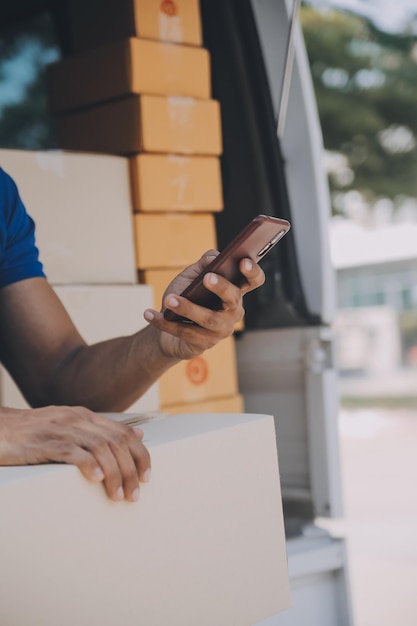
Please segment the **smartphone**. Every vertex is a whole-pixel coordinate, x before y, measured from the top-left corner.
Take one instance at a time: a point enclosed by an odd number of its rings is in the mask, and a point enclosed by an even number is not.
[[[222,276],[237,286],[241,286],[246,280],[239,270],[240,261],[244,258],[249,258],[256,264],[267,254],[290,229],[290,223],[286,220],[279,218],[262,215],[258,215],[238,235],[190,284],[180,295],[201,306],[219,311],[222,307],[222,300],[203,286],[203,277],[209,272],[213,272]],[[166,308],[164,314],[165,320],[190,322],[185,318]]]

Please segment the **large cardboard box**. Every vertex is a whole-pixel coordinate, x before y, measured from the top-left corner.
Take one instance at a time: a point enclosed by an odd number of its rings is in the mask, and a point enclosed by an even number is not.
[[[130,155],[141,152],[217,155],[221,154],[222,148],[220,112],[219,103],[214,100],[201,100],[172,96],[168,97],[145,95],[139,96],[134,95],[83,111],[58,117],[55,122],[60,147],[73,150],[100,152],[123,155]]]
[[[60,465],[25,467],[0,467],[0,578],[2,623],[17,626],[72,626],[76,625],[127,626],[147,625],[250,626],[289,607],[289,588],[285,538],[273,417],[263,415],[192,415],[171,416],[144,424],[145,442],[152,457],[152,479],[141,487],[141,496],[137,503],[115,503],[106,498],[102,485],[87,482],[76,467]]]
[[[153,306],[152,288],[144,285],[106,285],[95,286],[66,286],[54,287],[55,291],[65,307],[81,335],[88,344],[94,343],[115,337],[133,334],[146,325],[143,315],[145,309]],[[18,408],[26,408],[28,405],[8,373],[1,367],[0,374],[0,399],[2,405]],[[158,383],[155,383],[144,395],[131,406],[129,410],[140,411],[155,411],[159,409],[159,402]]]
[[[179,213],[153,214],[138,213],[133,216],[136,236],[137,267],[141,269],[162,268],[176,268],[180,270],[199,259],[205,251],[216,248],[216,234],[214,216],[210,214],[183,214]]]
[[[142,37],[148,39],[154,39],[198,46],[202,44],[202,33],[199,0],[91,0],[87,3],[83,0],[73,0],[69,7],[71,18],[73,45],[76,50],[94,48],[97,44],[126,37]]]
[[[49,106],[51,113],[61,113],[114,99],[131,94],[146,94],[188,96],[205,99],[210,98],[210,64],[208,51],[202,48],[195,48],[139,39],[130,38],[112,43],[58,62],[47,67]]]
[[[161,407],[177,404],[196,402],[217,398],[232,396],[238,393],[237,372],[234,338],[229,337],[201,355],[195,358],[181,362],[162,375],[159,381],[160,399]]]
[[[128,160],[118,157],[69,153],[57,151],[51,152],[10,150],[2,149],[0,153],[0,162],[3,169],[14,178],[26,207],[36,224],[36,238],[44,268],[50,282],[57,284],[136,283],[137,279],[135,264],[134,239],[131,212],[130,184]]]
[[[221,211],[223,207],[221,172],[218,157],[192,157],[173,155],[140,154],[130,159],[132,186],[132,198],[134,209],[142,212],[155,211]]]
[[[244,404],[243,397],[239,394],[225,398],[212,399],[194,403],[186,403],[174,405],[168,405],[163,407],[164,413],[176,415],[177,414],[188,414],[203,413],[207,414],[228,413],[240,413],[244,412]]]

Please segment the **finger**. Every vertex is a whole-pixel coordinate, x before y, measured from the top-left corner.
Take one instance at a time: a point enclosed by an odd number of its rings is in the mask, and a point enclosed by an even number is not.
[[[94,456],[88,451],[76,445],[67,442],[59,441],[55,441],[50,449],[45,453],[49,461],[62,462],[77,466],[86,479],[93,482],[101,482],[104,478],[104,474],[100,466]]]
[[[139,474],[137,468],[126,441],[124,440],[110,442],[110,448],[116,459],[120,470],[124,497],[129,501],[134,502],[139,499]]]
[[[195,305],[184,299],[183,311],[185,316],[195,323],[189,323],[166,321],[162,314],[155,312],[154,318],[150,323],[159,330],[167,333],[175,337],[179,340],[179,348],[172,356],[180,359],[191,358],[200,354],[211,348],[221,340],[227,337],[233,333],[234,325],[230,320],[230,314],[225,312],[215,312],[205,308]]]
[[[191,266],[199,273],[207,268],[207,267],[218,255],[220,252],[214,249],[210,249],[205,252],[196,263]]]
[[[136,426],[133,426],[131,427],[136,436],[141,440],[143,439],[144,435],[144,434],[143,430]]]
[[[148,452],[141,442],[144,434],[140,427],[136,431],[130,427],[96,414],[92,414],[93,427],[100,426],[100,433],[106,436],[108,447],[113,458],[107,457],[110,463],[110,474],[105,473],[105,486],[111,498],[117,500],[126,499],[132,502],[137,501],[139,497],[139,467],[132,453],[132,449],[142,461],[144,473],[150,464],[150,458]],[[106,447],[102,448],[107,452]]]
[[[201,272],[205,270],[210,263],[213,262],[216,257],[220,253],[216,250],[210,249],[203,254],[198,261],[190,265],[183,270],[180,275],[190,281],[197,277]]]
[[[191,323],[187,323],[170,321],[166,321],[162,313],[152,310],[145,311],[144,316],[149,323],[160,331],[165,332],[176,337],[180,340],[193,345],[195,349],[202,351],[213,345],[210,341],[210,337],[213,333],[207,328],[201,327],[197,320],[200,317],[196,311],[202,308],[189,302],[189,301],[183,298],[179,298],[180,302],[179,309],[175,309],[180,315],[188,318]],[[184,358],[180,353],[177,358]],[[204,310],[211,313],[207,308]]]
[[[104,476],[104,485],[108,496],[114,501],[119,501],[123,500],[125,496],[123,486],[123,481],[119,463],[109,445],[107,441],[101,439],[87,443],[85,447],[89,450],[96,460],[103,472]]]
[[[241,290],[242,294],[246,293],[261,286],[265,281],[265,276],[263,271],[257,263],[255,263],[250,259],[246,258],[241,260],[239,267],[240,271],[246,277],[246,282],[242,286]]]
[[[214,261],[217,256],[219,255],[219,251],[212,249],[210,249],[203,254],[200,260],[202,267],[203,265],[202,269],[205,269],[210,263]]]
[[[213,261],[218,254],[218,251],[214,250],[209,250],[196,262],[188,266],[171,281],[165,290],[162,300],[165,298],[168,293],[178,294],[182,293],[199,274],[206,269],[209,263]]]
[[[241,288],[235,285],[220,275],[213,273],[208,273],[204,278],[203,283],[206,288],[218,296],[222,302],[224,310],[235,310],[243,313],[242,300],[242,293]]]
[[[136,467],[136,470],[139,477],[140,482],[144,483],[149,482],[151,475],[151,460],[150,455],[147,449],[139,439],[135,438],[130,441],[129,449]]]
[[[137,429],[137,433],[132,427],[112,422],[113,432],[110,447],[117,460],[122,477],[124,494],[126,499],[130,501],[137,501],[139,497],[139,481],[147,483],[150,479],[150,454],[142,442],[144,432],[140,429]]]

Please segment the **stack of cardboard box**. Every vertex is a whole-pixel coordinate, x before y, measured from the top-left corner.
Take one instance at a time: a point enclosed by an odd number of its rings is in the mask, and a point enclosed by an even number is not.
[[[219,156],[222,150],[221,127],[219,103],[211,98],[210,60],[208,51],[203,48],[198,0],[102,0],[93,16],[76,11],[77,19],[73,24],[74,56],[49,67],[48,78],[50,111],[55,115],[59,145],[66,149],[109,153],[129,157],[133,208],[133,224],[136,246],[136,265],[140,281],[154,286],[155,306],[159,308],[163,291],[175,275],[185,266],[195,261],[205,250],[216,247],[214,212],[223,210]],[[169,411],[242,411],[242,403],[237,387],[234,340],[230,338],[203,356],[178,366],[163,376],[160,382],[160,408]]]

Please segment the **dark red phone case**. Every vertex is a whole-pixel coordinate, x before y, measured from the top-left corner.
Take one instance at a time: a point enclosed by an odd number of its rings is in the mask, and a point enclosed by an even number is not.
[[[245,280],[239,269],[240,261],[244,258],[250,258],[253,262],[258,263],[290,229],[290,225],[287,220],[258,214],[240,233],[181,294],[192,302],[213,310],[221,310],[222,302],[220,298],[205,288],[203,284],[203,278],[206,273],[213,272],[224,277],[235,285],[241,285]],[[167,308],[164,313],[165,319],[169,321],[189,321]]]

